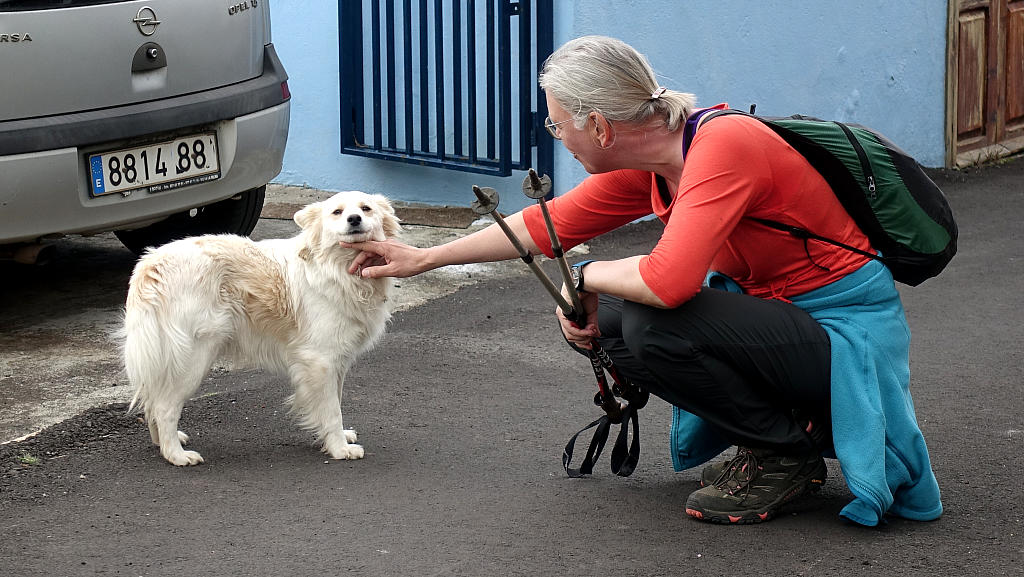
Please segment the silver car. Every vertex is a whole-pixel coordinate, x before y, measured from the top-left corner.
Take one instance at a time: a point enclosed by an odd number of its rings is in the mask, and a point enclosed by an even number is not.
[[[268,0],[172,0],[126,1],[96,0],[0,0],[0,256],[30,262],[48,239],[70,234],[90,234],[111,231],[134,253],[184,236],[223,232],[250,234],[261,212],[266,184],[280,172],[288,132],[290,106],[287,76],[271,42]]]

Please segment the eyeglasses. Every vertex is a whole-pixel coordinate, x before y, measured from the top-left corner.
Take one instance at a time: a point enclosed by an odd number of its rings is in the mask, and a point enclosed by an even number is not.
[[[553,122],[549,116],[545,118],[544,125],[545,128],[553,138],[557,140],[561,140],[561,138],[558,134],[558,125],[574,120],[571,118],[565,120],[557,122]]]

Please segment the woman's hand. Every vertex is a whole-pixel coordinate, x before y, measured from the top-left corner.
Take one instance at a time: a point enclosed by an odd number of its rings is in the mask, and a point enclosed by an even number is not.
[[[591,349],[591,339],[601,336],[597,324],[598,294],[585,292],[579,293],[584,316],[580,325],[569,321],[564,315],[561,309],[556,307],[556,315],[558,319],[563,333],[569,342],[583,349]],[[567,301],[571,302],[567,288],[563,285],[562,292]]]
[[[519,253],[496,223],[467,236],[461,237],[447,243],[426,248],[417,248],[392,239],[381,241],[368,241],[357,243],[339,243],[343,247],[361,250],[348,268],[348,272],[366,278],[394,277],[405,278],[448,265],[499,261],[516,257]],[[530,253],[539,255],[540,251],[530,237],[520,211],[505,218],[506,223]]]
[[[355,243],[340,243],[343,247],[356,249],[361,251],[353,260],[349,267],[347,272],[366,278],[395,277],[403,278],[415,275],[434,267],[429,265],[426,255],[426,249],[422,249],[393,240],[369,241]]]

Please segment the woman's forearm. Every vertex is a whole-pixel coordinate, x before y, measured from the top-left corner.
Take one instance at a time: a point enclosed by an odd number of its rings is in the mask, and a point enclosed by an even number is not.
[[[651,291],[640,275],[639,266],[642,255],[613,261],[596,261],[586,266],[585,287],[588,291],[608,294],[628,300],[666,309],[666,304]],[[498,225],[494,224],[480,231],[445,244],[432,247],[427,254],[433,268],[449,265],[506,260],[521,256]],[[505,218],[506,224],[516,235],[525,249],[535,255],[541,252],[530,236],[521,213],[515,213]]]
[[[497,223],[472,234],[447,243],[429,248],[427,257],[431,265],[430,269],[449,265],[499,261],[520,257],[519,253]],[[507,225],[517,237],[524,248],[532,254],[539,254],[540,250],[529,235],[521,213],[515,213],[504,218]]]
[[[644,281],[639,270],[639,263],[643,257],[640,255],[612,261],[596,261],[587,265],[584,270],[584,289],[589,292],[604,293],[631,301],[659,308],[667,308],[667,304],[654,294]]]

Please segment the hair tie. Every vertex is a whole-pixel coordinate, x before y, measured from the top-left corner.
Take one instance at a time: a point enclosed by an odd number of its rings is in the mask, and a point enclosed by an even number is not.
[[[658,89],[651,93],[650,98],[652,100],[656,100],[666,91],[666,87],[659,87]]]

